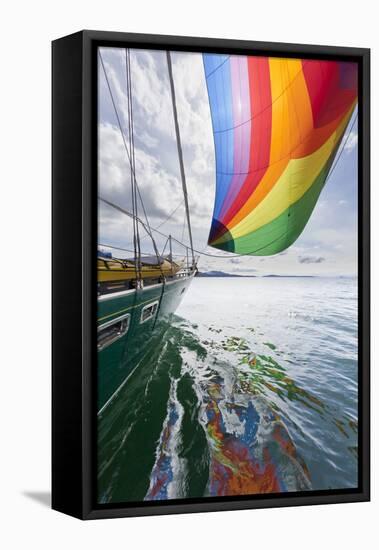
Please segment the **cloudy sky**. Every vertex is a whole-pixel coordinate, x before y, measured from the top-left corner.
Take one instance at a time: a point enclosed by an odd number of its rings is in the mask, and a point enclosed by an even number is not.
[[[325,186],[315,209],[302,235],[290,248],[278,255],[269,257],[241,257],[225,254],[225,259],[200,256],[199,267],[200,271],[219,270],[231,273],[251,275],[277,274],[308,275],[355,275],[357,270],[357,129],[355,124],[337,166]],[[182,188],[181,184],[165,51],[131,50],[131,62],[136,168],[136,177],[151,226],[188,243]],[[220,255],[220,251],[206,246],[212,215],[215,186],[215,165],[211,119],[201,54],[185,53],[172,53],[173,70],[194,240],[194,247],[198,250]],[[99,60],[99,195],[131,211],[130,167],[102,66]],[[127,142],[128,126],[125,61],[125,49],[101,48],[101,55]],[[128,217],[99,201],[99,242],[132,250],[132,223]],[[152,252],[151,239],[142,231],[141,249],[146,252]],[[165,243],[164,237],[156,236],[158,248],[162,250]],[[133,257],[132,253],[114,251],[116,257]],[[173,252],[179,255],[183,254],[183,249],[177,245]]]

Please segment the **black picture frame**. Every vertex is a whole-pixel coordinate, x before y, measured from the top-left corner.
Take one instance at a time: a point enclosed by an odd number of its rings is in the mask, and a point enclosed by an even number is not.
[[[370,499],[370,50],[361,48],[274,43],[219,39],[136,34],[85,30],[52,42],[52,112],[53,250],[52,279],[52,507],[56,510],[83,519],[277,507],[366,501]],[[227,53],[344,60],[356,61],[359,66],[359,112],[358,169],[359,173],[358,228],[359,249],[358,253],[359,341],[359,418],[358,423],[359,437],[359,485],[357,489],[280,494],[276,496],[262,495],[151,502],[117,506],[95,504],[96,452],[96,427],[93,393],[96,375],[96,334],[95,319],[96,305],[97,189],[97,72],[96,47],[105,45],[180,51]]]

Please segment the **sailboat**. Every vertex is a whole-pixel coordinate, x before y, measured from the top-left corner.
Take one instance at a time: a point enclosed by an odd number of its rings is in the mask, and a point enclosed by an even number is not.
[[[267,256],[281,253],[296,241],[306,226],[323,188],[334,169],[349,136],[348,128],[357,107],[357,64],[348,62],[236,55],[202,54],[212,122],[216,164],[216,192],[208,245],[222,252],[223,259],[237,255]],[[166,53],[180,169],[190,240],[185,260],[175,262],[171,253],[164,257],[158,253],[145,259],[136,249],[135,258],[128,260],[98,256],[98,282],[99,286],[98,315],[99,383],[98,403],[100,411],[108,404],[135,366],[139,354],[150,347],[150,336],[159,329],[160,321],[169,321],[198,270],[192,240],[189,207],[181,145],[170,52]],[[132,218],[135,232],[134,239],[138,246],[138,227],[141,223],[152,237],[151,227],[137,216],[103,199]],[[137,200],[138,189],[134,181],[134,204]],[[129,147],[133,148],[131,123]],[[129,155],[134,178],[133,155]]]

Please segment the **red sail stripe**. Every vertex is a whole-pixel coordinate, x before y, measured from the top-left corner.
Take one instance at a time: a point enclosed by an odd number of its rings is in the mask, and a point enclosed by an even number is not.
[[[350,65],[343,62],[303,61],[303,73],[306,82],[311,103],[315,129],[327,125],[334,120],[341,117],[349,108],[356,96],[356,87],[354,86],[345,88],[343,80],[345,71],[345,66]]]
[[[248,63],[250,98],[252,122],[250,149],[250,157],[249,172],[237,196],[224,217],[222,221],[224,225],[227,225],[245,203],[255,190],[267,169],[269,165],[271,142],[272,104],[269,59],[265,57],[248,57]]]

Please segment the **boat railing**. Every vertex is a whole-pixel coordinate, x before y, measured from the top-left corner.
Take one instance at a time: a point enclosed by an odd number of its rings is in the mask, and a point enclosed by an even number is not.
[[[183,278],[191,276],[194,272],[194,268],[190,267],[189,268],[185,267],[184,268],[177,272],[176,274],[168,278],[171,279]]]

